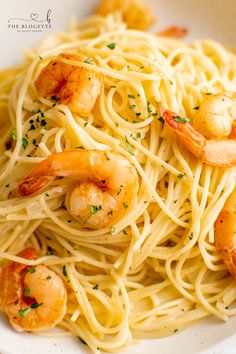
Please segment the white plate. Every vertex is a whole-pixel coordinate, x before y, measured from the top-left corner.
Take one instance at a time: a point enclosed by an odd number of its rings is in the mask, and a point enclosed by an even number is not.
[[[16,64],[24,47],[32,47],[53,31],[59,31],[66,28],[71,14],[76,15],[79,21],[92,11],[98,1],[92,0],[0,0],[0,41],[1,47],[0,68]],[[160,29],[170,25],[177,25],[187,27],[190,31],[188,39],[203,37],[213,38],[228,44],[235,44],[235,38],[236,23],[235,19],[236,9],[236,0],[230,0],[150,0],[153,9],[159,17],[158,28]],[[150,354],[221,354],[231,354],[236,353],[236,335],[234,335],[236,326],[236,317],[225,324],[215,318],[210,318],[200,324],[173,336],[161,339],[143,341],[127,350],[125,354],[142,354],[146,352]],[[76,339],[49,339],[38,337],[28,334],[18,334],[11,329],[4,317],[0,315],[0,354],[53,354],[58,353],[69,354],[76,353],[81,354],[86,352],[85,348]],[[50,21],[51,29],[44,28],[41,32],[22,32],[21,28],[13,28],[13,25],[31,24],[32,22],[18,19],[30,19],[46,20],[48,9],[52,9],[48,17]],[[42,24],[48,24],[47,20]]]

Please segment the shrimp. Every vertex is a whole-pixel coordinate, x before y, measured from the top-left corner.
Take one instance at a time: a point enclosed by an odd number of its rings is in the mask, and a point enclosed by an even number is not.
[[[59,103],[67,105],[71,111],[78,114],[83,117],[87,116],[93,108],[100,91],[103,80],[103,75],[85,67],[80,67],[68,64],[60,61],[60,58],[65,59],[84,62],[87,57],[67,53],[63,53],[58,56],[58,59],[51,60],[48,65],[44,68],[35,82],[35,86],[41,96],[55,96]]]
[[[151,10],[144,0],[131,0],[127,1],[115,0],[102,0],[96,11],[97,14],[105,16],[111,13],[120,12],[123,20],[127,23],[128,28],[143,30],[147,29],[149,27],[154,23],[155,23],[156,19]]]
[[[228,198],[225,204],[216,221],[215,226],[215,241],[216,247],[220,254],[228,270],[234,279],[236,280],[236,241],[235,237],[236,233],[236,187]]]
[[[16,331],[43,331],[54,327],[62,320],[66,313],[67,294],[66,289],[61,278],[53,271],[42,265],[30,267],[20,263],[9,261],[2,269],[0,275],[1,292],[0,293],[0,302],[9,319],[9,321]],[[36,259],[36,251],[32,248],[28,248],[19,253],[19,256],[26,259]]]
[[[107,151],[84,150],[82,151],[69,151],[53,154],[34,168],[19,184],[18,191],[20,195],[29,195],[36,192],[50,183],[57,177],[68,177],[77,181],[68,189],[66,197],[66,206],[70,214],[78,219],[83,224],[91,228],[99,229],[112,226],[131,210],[135,206],[138,187],[138,179],[136,170],[127,159],[115,152]]]
[[[170,27],[165,30],[156,34],[159,36],[169,37],[176,38],[183,38],[188,32],[189,31],[185,28],[179,27]]]
[[[236,165],[236,129],[235,121],[236,117],[236,93],[228,92],[214,95],[205,99],[200,106],[198,111],[193,118],[193,125],[189,123],[189,119],[178,116],[177,114],[162,107],[161,110],[162,117],[183,144],[187,147],[189,151],[204,162],[212,166],[227,167]]]

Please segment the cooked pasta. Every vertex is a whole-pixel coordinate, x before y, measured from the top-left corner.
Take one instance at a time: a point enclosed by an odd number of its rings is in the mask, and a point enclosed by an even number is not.
[[[235,313],[236,284],[229,274],[214,244],[214,223],[235,185],[235,167],[223,168],[210,166],[193,156],[174,136],[160,115],[160,104],[182,116],[192,117],[206,95],[226,91],[236,91],[236,56],[220,44],[210,40],[195,41],[188,45],[180,41],[130,29],[115,15],[103,17],[95,15],[76,25],[74,20],[66,32],[54,34],[41,43],[36,49],[25,51],[21,66],[0,73],[1,164],[0,187],[0,259],[3,266],[7,259],[33,267],[42,263],[63,278],[67,288],[67,313],[59,325],[63,329],[61,333],[46,332],[47,336],[71,334],[77,336],[97,354],[99,350],[111,352],[119,351],[130,345],[135,338],[155,338],[173,334],[177,331],[189,326],[212,314],[225,321]],[[24,196],[18,194],[18,186],[23,177],[48,156],[66,150],[111,150],[127,159],[137,171],[139,182],[136,206],[132,208],[119,220],[109,227],[93,229],[70,214],[65,204],[66,193],[72,182],[68,177],[54,179],[50,184],[32,195]],[[83,117],[58,100],[56,96],[48,97],[39,94],[35,86],[35,82],[48,63],[62,53],[71,53],[85,56],[84,62],[60,57],[58,61],[89,69],[104,76],[104,80],[94,107],[87,116]],[[39,258],[28,260],[16,255],[27,247],[34,247]]]

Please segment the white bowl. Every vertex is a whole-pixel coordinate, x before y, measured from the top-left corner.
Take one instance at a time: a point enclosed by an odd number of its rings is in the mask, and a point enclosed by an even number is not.
[[[53,31],[59,31],[66,28],[71,15],[77,15],[78,20],[82,19],[94,9],[98,1],[94,0],[52,0],[48,1],[36,0],[32,1],[26,0],[1,0],[0,7],[0,31],[1,45],[0,68],[11,66],[18,62],[24,47],[32,47]],[[163,29],[167,26],[177,25],[187,27],[189,31],[188,40],[196,38],[212,38],[231,45],[235,44],[235,37],[236,24],[235,20],[236,8],[236,0],[230,0],[150,0],[153,9],[159,18],[157,29]],[[198,353],[205,354],[229,354],[236,353],[236,335],[234,335],[236,326],[236,318],[224,323],[213,317],[189,329],[167,338],[142,341],[128,349],[124,354],[141,354],[145,353],[152,354],[194,354]],[[87,353],[86,349],[78,340],[70,338],[66,339],[49,339],[35,336],[27,333],[23,334],[16,333],[8,324],[4,316],[0,315],[0,354],[51,354],[62,353],[66,354],[77,353]],[[23,32],[16,28],[13,28],[13,24],[31,23],[24,20],[34,17],[47,20],[47,13],[50,8],[51,12],[48,17],[52,29],[45,28],[40,32]]]

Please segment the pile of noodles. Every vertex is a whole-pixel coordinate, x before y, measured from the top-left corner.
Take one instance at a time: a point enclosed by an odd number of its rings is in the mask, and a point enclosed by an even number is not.
[[[52,336],[74,335],[80,337],[96,354],[101,350],[112,352],[122,350],[136,338],[151,338],[165,336],[191,325],[212,314],[224,320],[235,314],[236,285],[227,271],[214,245],[214,223],[226,200],[234,188],[234,168],[218,168],[205,165],[178,143],[168,127],[159,116],[160,103],[181,115],[191,117],[206,95],[223,91],[236,91],[236,56],[218,43],[209,40],[195,41],[190,46],[182,42],[139,31],[126,29],[126,25],[114,16],[103,17],[93,16],[78,25],[74,23],[66,32],[53,34],[33,51],[26,51],[22,66],[0,72],[0,97],[0,261],[2,266],[6,260],[23,260],[15,255],[27,246],[34,246],[39,256],[36,261],[24,261],[28,265],[45,264],[59,274],[66,283],[68,294],[67,314],[60,325],[64,330],[58,334],[49,332],[43,335]],[[121,154],[133,163],[139,173],[139,187],[137,207],[110,229],[93,230],[80,223],[69,214],[64,205],[65,194],[71,182],[68,178],[56,179],[47,189],[27,197],[17,195],[18,183],[34,166],[53,153],[77,148],[104,150],[111,149]],[[72,63],[104,74],[104,84],[94,108],[86,119],[71,113],[67,106],[58,104],[56,100],[39,97],[34,84],[37,77],[50,60],[61,52],[82,53],[93,61]]]

